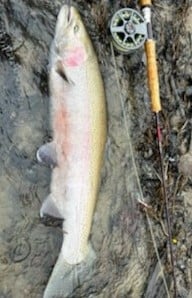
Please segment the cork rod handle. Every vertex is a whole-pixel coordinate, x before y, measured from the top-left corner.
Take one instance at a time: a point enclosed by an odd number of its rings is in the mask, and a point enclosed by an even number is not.
[[[156,54],[155,41],[153,40],[147,40],[145,43],[145,48],[147,59],[147,70],[148,80],[149,90],[151,98],[151,103],[152,111],[156,113],[157,113],[162,110],[161,109],[160,97],[159,90],[159,86],[158,71],[157,67]]]
[[[139,3],[141,7],[147,6],[151,6],[152,5],[152,1],[150,0],[139,0]]]

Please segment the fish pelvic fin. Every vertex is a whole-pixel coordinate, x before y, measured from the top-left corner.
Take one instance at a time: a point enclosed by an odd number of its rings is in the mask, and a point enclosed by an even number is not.
[[[55,145],[53,142],[51,142],[43,145],[38,149],[36,155],[38,162],[43,163],[52,167],[55,167],[57,164],[57,159]]]

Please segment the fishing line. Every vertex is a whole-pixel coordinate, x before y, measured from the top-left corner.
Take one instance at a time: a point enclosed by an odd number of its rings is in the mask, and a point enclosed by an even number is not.
[[[153,38],[153,33],[151,19],[151,8],[152,4],[151,0],[140,0],[139,3],[146,23],[147,31],[147,38],[145,42],[145,51],[147,63],[147,68],[148,84],[151,101],[151,108],[155,115],[156,123],[156,128],[158,145],[160,162],[162,182],[161,182],[163,194],[165,205],[165,212],[167,224],[168,234],[168,244],[170,255],[170,262],[172,269],[173,283],[174,297],[178,296],[177,295],[177,288],[175,272],[174,260],[172,242],[172,230],[170,217],[169,212],[169,202],[168,198],[166,180],[165,176],[163,154],[162,141],[162,137],[160,123],[160,113],[162,109],[161,106],[160,97],[159,82],[157,65],[156,56],[156,47],[155,42]]]
[[[126,136],[128,141],[128,145],[129,149],[134,172],[136,180],[136,183],[138,187],[140,198],[136,200],[138,200],[138,202],[145,206],[147,205],[145,202],[141,186],[139,177],[135,160],[129,130],[128,123],[128,119],[125,111],[125,107],[121,90],[119,78],[117,71],[117,65],[115,57],[113,44],[114,43],[110,42],[112,57],[114,65],[116,81],[120,100],[121,107],[123,115],[124,124],[126,133]],[[155,236],[153,231],[152,224],[146,209],[144,208],[151,236],[154,248],[158,262],[162,276],[163,281],[167,295],[168,298],[170,298],[170,296],[167,283],[165,277],[164,269],[163,268],[155,239]]]

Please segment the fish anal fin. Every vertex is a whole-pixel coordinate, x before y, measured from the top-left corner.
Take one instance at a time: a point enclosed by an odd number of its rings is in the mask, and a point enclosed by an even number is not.
[[[51,193],[44,201],[41,207],[40,211],[40,215],[41,219],[44,215],[47,215],[57,218],[63,219],[63,217],[60,213],[53,200],[52,199]]]

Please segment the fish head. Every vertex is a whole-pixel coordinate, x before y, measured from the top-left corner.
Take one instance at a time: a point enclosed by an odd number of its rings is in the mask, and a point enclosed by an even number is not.
[[[54,41],[54,50],[56,55],[60,58],[64,65],[70,66],[72,67],[81,65],[83,63],[92,56],[94,52],[92,46],[92,44],[82,20],[80,15],[76,8],[72,6],[67,5],[63,5],[59,13],[57,20]]]

